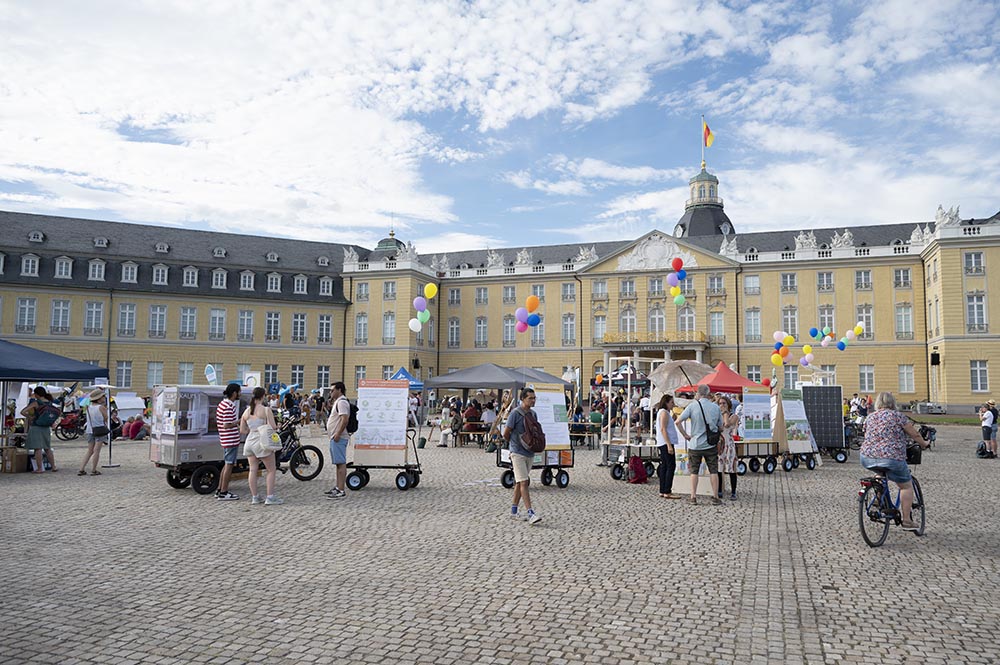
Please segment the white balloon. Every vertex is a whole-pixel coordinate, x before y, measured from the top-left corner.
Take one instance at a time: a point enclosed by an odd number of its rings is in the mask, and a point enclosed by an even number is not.
[[[806,354],[805,359],[810,363],[812,363],[814,359],[814,354],[812,353],[808,353],[810,354]]]
[[[828,347],[830,342],[830,338],[825,336],[821,342],[821,346],[824,347]]]
[[[420,332],[422,329],[422,325],[420,321],[416,318],[410,318],[408,325],[409,329],[414,332]]]

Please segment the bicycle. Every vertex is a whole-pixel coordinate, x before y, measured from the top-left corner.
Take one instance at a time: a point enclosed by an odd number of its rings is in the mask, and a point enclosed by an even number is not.
[[[897,487],[894,493],[885,474],[889,470],[884,467],[877,467],[873,470],[877,475],[861,479],[861,488],[858,493],[858,512],[859,526],[863,539],[872,548],[881,546],[886,541],[890,527],[893,522],[899,527],[902,523],[899,492]],[[911,475],[911,480],[914,496],[910,519],[918,525],[918,529],[912,532],[917,536],[924,535],[926,523],[926,511],[924,497],[918,480]],[[907,464],[919,464],[920,456],[920,446],[912,446],[907,449]]]

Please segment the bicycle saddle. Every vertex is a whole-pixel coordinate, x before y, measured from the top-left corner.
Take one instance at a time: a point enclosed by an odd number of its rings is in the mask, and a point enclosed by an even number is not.
[[[880,466],[878,467],[874,467],[868,468],[868,471],[872,472],[872,473],[885,478],[890,470],[889,467],[884,467]]]

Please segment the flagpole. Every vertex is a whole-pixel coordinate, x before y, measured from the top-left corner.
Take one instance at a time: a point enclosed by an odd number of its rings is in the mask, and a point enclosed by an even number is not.
[[[701,133],[701,158],[702,168],[705,169],[705,144],[704,129],[705,125],[704,116],[702,113],[701,118],[702,122]]]

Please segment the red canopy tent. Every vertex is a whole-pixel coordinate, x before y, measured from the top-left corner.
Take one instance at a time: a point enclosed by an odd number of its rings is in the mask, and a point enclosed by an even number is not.
[[[743,387],[755,387],[760,388],[764,386],[743,377],[732,370],[724,363],[720,361],[713,372],[707,375],[695,384],[678,388],[673,392],[695,392],[698,385],[707,385],[713,392],[742,393]]]

